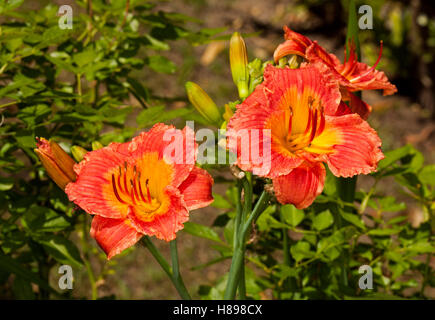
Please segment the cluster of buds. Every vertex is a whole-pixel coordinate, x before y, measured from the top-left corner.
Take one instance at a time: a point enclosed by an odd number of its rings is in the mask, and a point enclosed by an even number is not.
[[[237,87],[240,99],[244,99],[249,95],[250,91],[249,87],[250,81],[247,52],[245,42],[239,33],[237,31],[231,36],[229,52],[231,71],[233,80]],[[222,116],[216,104],[204,90],[198,85],[192,82],[187,82],[185,86],[189,100],[199,113],[211,124],[225,128],[228,120],[233,115],[233,111],[228,104],[225,107],[225,112]]]

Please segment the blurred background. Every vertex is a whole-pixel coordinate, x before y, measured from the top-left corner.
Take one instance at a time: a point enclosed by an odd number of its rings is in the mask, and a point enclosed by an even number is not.
[[[175,63],[176,71],[171,74],[158,74],[142,70],[136,71],[136,77],[157,96],[165,98],[168,108],[177,109],[187,106],[184,87],[186,81],[196,81],[220,105],[237,99],[237,93],[231,77],[228,54],[228,38],[235,31],[241,32],[245,38],[250,61],[255,57],[265,60],[271,60],[274,49],[283,41],[282,25],[286,25],[318,42],[328,50],[343,58],[347,18],[347,1],[297,0],[270,0],[266,1],[248,0],[182,0],[178,1],[158,1],[153,11],[178,12],[193,18],[186,22],[190,29],[221,28],[222,38],[193,46],[189,42],[177,41],[171,44],[171,50],[161,53]],[[433,163],[435,158],[435,111],[434,96],[435,52],[435,4],[429,0],[364,0],[356,5],[368,4],[373,8],[373,29],[360,31],[362,61],[371,65],[377,60],[380,40],[384,42],[384,51],[378,69],[385,71],[391,82],[397,86],[398,92],[393,96],[383,97],[381,92],[364,92],[363,98],[374,108],[369,121],[378,132],[383,142],[383,148],[388,150],[399,147],[407,143],[411,144],[423,153],[427,163]],[[105,280],[98,283],[99,297],[116,297],[120,299],[177,299],[178,295],[163,272],[144,247],[137,245],[112,261],[102,263],[96,258],[93,266],[102,274],[106,274]],[[194,295],[203,283],[212,284],[229,269],[229,260],[198,271],[193,268],[219,256],[209,248],[210,242],[193,237],[181,231],[179,237],[181,273]],[[90,289],[84,272],[77,275],[73,296],[79,298],[89,297]],[[211,225],[220,209],[206,208],[199,214],[191,213],[192,221]],[[49,1],[25,1],[22,10],[47,6]],[[52,1],[56,5],[70,4],[77,13],[84,10],[72,1]],[[10,287],[0,288],[0,297],[9,297]],[[165,243],[158,243],[159,248],[167,255],[169,248]],[[132,113],[128,121],[134,123],[137,114]],[[225,186],[216,186],[215,192],[225,191]],[[364,187],[364,178],[359,180],[359,187]],[[138,104],[132,96],[130,104]],[[94,246],[95,252],[102,252]],[[269,298],[266,292],[264,298]]]

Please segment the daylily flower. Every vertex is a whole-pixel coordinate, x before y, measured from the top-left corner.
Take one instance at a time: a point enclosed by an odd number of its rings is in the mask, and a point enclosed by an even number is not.
[[[91,234],[110,258],[136,243],[144,234],[168,241],[173,240],[176,236],[176,232],[183,228],[183,223],[189,220],[189,211],[209,205],[214,200],[211,194],[212,178],[205,170],[195,166],[197,145],[192,142],[192,148],[186,148],[186,154],[178,155],[173,159],[167,156],[166,149],[170,143],[166,141],[165,133],[169,131],[177,134],[182,137],[181,143],[187,146],[187,137],[193,135],[193,131],[187,127],[182,131],[163,124],[156,124],[147,132],[143,132],[128,143],[111,143],[107,147],[87,153],[82,161],[73,168],[77,174],[76,182],[68,184],[65,191],[70,199],[88,213],[93,215]],[[193,160],[190,165],[184,160],[191,156]]]
[[[37,148],[33,150],[38,156],[42,164],[50,177],[61,189],[65,189],[66,185],[76,179],[76,175],[73,169],[75,162],[57,143],[51,140],[49,141],[43,138],[36,138],[37,142]]]
[[[338,84],[330,73],[322,74],[316,67],[308,65],[299,69],[279,68],[268,65],[264,73],[264,80],[244,102],[238,106],[228,125],[229,140],[235,140],[237,133],[244,129],[270,129],[263,134],[270,134],[271,146],[271,170],[262,176],[271,178],[277,200],[284,204],[292,203],[298,208],[304,208],[310,205],[322,191],[325,179],[325,168],[323,163],[327,163],[330,170],[335,176],[350,177],[357,174],[367,174],[375,170],[383,155],[380,149],[381,141],[374,130],[358,114],[345,114]],[[241,156],[241,148],[230,143],[229,147],[237,156],[237,165],[247,172],[263,164],[252,161],[244,162]],[[262,137],[257,141],[250,141],[250,149],[258,142],[258,149],[262,150]]]
[[[322,72],[326,66],[332,73],[334,77],[340,84],[344,101],[349,101],[349,106],[353,112],[360,114],[365,120],[371,112],[371,107],[356,96],[352,92],[363,90],[382,89],[384,95],[389,95],[394,94],[397,90],[396,86],[390,83],[384,72],[375,69],[379,62],[382,54],[382,43],[381,41],[380,52],[377,60],[372,67],[358,61],[354,45],[350,46],[349,58],[346,59],[347,55],[345,52],[345,60],[342,64],[334,54],[329,53],[315,41],[313,41],[302,35],[293,31],[285,25],[284,27],[285,37],[286,41],[278,46],[274,53],[274,58],[275,62],[286,55],[293,54],[301,56],[309,61],[309,63],[316,65]]]

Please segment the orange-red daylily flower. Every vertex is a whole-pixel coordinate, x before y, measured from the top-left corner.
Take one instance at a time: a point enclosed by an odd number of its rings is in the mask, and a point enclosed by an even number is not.
[[[371,112],[371,107],[356,96],[352,92],[363,90],[379,89],[383,90],[383,95],[389,95],[394,94],[397,90],[396,86],[390,83],[384,72],[375,69],[379,62],[382,54],[382,41],[381,43],[380,52],[377,60],[372,67],[358,61],[354,46],[350,45],[349,59],[345,53],[345,63],[341,63],[335,55],[329,53],[315,41],[313,41],[306,37],[293,31],[285,25],[284,27],[285,37],[286,41],[278,46],[274,53],[274,58],[275,62],[286,55],[295,54],[303,57],[323,71],[325,67],[329,69],[342,88],[343,100],[349,102],[349,106],[353,112],[360,114],[365,120]]]
[[[309,65],[298,69],[278,68],[268,65],[264,73],[264,80],[242,104],[238,105],[235,113],[228,123],[229,138],[240,130],[260,129],[269,129],[271,145],[271,170],[264,176],[272,179],[277,200],[283,204],[292,203],[298,208],[304,208],[310,205],[322,191],[325,179],[324,161],[335,176],[350,177],[357,174],[367,174],[375,170],[383,155],[380,149],[381,141],[374,130],[358,114],[345,114],[342,109],[341,97],[338,84],[331,74],[322,74],[316,67]],[[229,145],[237,155],[237,164],[242,170],[251,171],[260,164],[253,162],[242,162],[239,148]],[[256,142],[251,141],[251,149]],[[263,143],[260,138],[259,145]]]
[[[51,140],[49,141],[43,138],[36,138],[37,142],[37,147],[34,151],[38,156],[42,164],[50,177],[61,189],[65,189],[66,185],[76,179],[76,175],[73,169],[75,162],[57,143]]]
[[[185,157],[192,156],[193,160],[191,164],[166,157],[165,148],[171,143],[164,140],[165,133],[169,130],[182,135],[184,146],[188,135],[193,136],[193,131],[187,127],[182,131],[163,124],[156,124],[152,129],[141,134],[128,143],[112,143],[106,147],[88,153],[84,156],[84,160],[75,166],[77,177],[76,182],[68,184],[65,190],[70,200],[90,214],[95,215],[92,221],[91,234],[110,258],[136,243],[145,234],[169,241],[176,237],[176,232],[183,228],[183,223],[189,219],[189,211],[209,205],[214,200],[211,194],[212,178],[205,170],[195,166],[197,146],[193,141],[191,150],[186,151]]]

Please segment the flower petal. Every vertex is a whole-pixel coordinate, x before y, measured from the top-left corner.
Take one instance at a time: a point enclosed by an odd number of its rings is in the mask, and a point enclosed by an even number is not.
[[[179,189],[184,198],[184,201],[186,205],[188,210],[192,210],[200,208],[207,206],[213,202],[212,190],[213,180],[210,174],[206,171],[198,167],[194,167],[189,176],[179,187]]]
[[[341,100],[341,96],[338,85],[329,71],[320,72],[316,67],[306,64],[305,66],[298,69],[282,68],[278,68],[268,65],[265,70],[264,77],[265,94],[271,105],[269,108],[278,109],[287,109],[292,108],[294,113],[298,118],[293,120],[292,130],[304,131],[307,117],[308,119],[308,108],[309,100],[313,100],[313,107],[320,107],[321,104],[325,114],[334,114]],[[300,115],[303,119],[299,119]]]
[[[288,174],[273,179],[273,185],[276,197],[279,202],[283,204],[293,204],[297,209],[302,209],[310,206],[317,196],[322,192],[325,180],[326,173],[325,168],[322,163],[312,163],[304,162],[302,165],[294,169]]]
[[[124,250],[134,245],[143,235],[143,234],[137,232],[135,228],[133,228],[128,220],[120,219],[112,219],[99,216],[95,216],[92,221],[91,230],[90,232],[92,237],[95,238],[99,245],[105,252],[107,254],[107,258],[110,259]]]
[[[352,74],[351,84],[348,88],[352,91],[367,90],[383,90],[383,95],[391,95],[398,91],[397,90],[396,86],[391,83],[390,82],[384,72],[376,70],[364,63],[358,62],[354,72]]]
[[[111,184],[111,179],[110,171],[127,161],[128,161],[128,154],[120,152],[126,148],[126,144],[112,143],[104,148],[87,153],[84,157],[84,160],[75,165],[74,169],[77,174],[77,179],[74,183],[70,183],[66,186],[65,191],[69,198],[69,200],[73,202],[90,214],[100,215],[107,218],[120,219],[125,217],[127,213],[127,207],[120,204],[114,195],[107,194],[104,189],[107,184]]]
[[[286,40],[277,47],[274,52],[273,57],[276,64],[279,60],[285,56],[293,54],[305,57],[305,51],[306,47],[300,43],[297,42],[293,40]]]
[[[359,116],[355,114],[350,114],[338,117],[326,116],[326,124],[324,132],[313,140],[311,147],[307,149],[313,153],[317,147],[327,148],[331,148],[332,152],[327,155],[327,161],[329,168],[333,174],[337,176],[350,177],[359,174],[367,174],[375,171],[378,163],[384,157],[381,148],[381,141],[376,132],[370,125]]]
[[[370,114],[372,110],[372,107],[362,100],[357,96],[350,92],[348,93],[350,98],[349,106],[352,112],[357,114],[361,116],[362,119],[367,120],[367,119]]]
[[[139,158],[144,154],[150,152],[157,152],[160,159],[164,159],[168,163],[174,166],[175,169],[171,186],[178,187],[189,175],[195,165],[197,150],[197,145],[195,141],[193,130],[186,126],[183,130],[178,130],[173,126],[169,126],[161,123],[157,123],[149,131],[143,132],[138,136],[134,138],[129,146],[129,150],[132,157]],[[168,151],[174,151],[172,154]],[[175,140],[172,140],[173,136]]]
[[[133,227],[139,232],[151,236],[155,236],[159,239],[170,241],[175,239],[177,230],[178,231],[184,228],[183,223],[189,220],[189,213],[184,202],[181,194],[179,190],[171,186],[167,186],[165,190],[165,196],[166,198],[158,210],[159,211],[153,213],[153,218],[146,222],[141,216],[143,213],[135,211],[136,207],[130,207],[128,217],[132,223]]]

